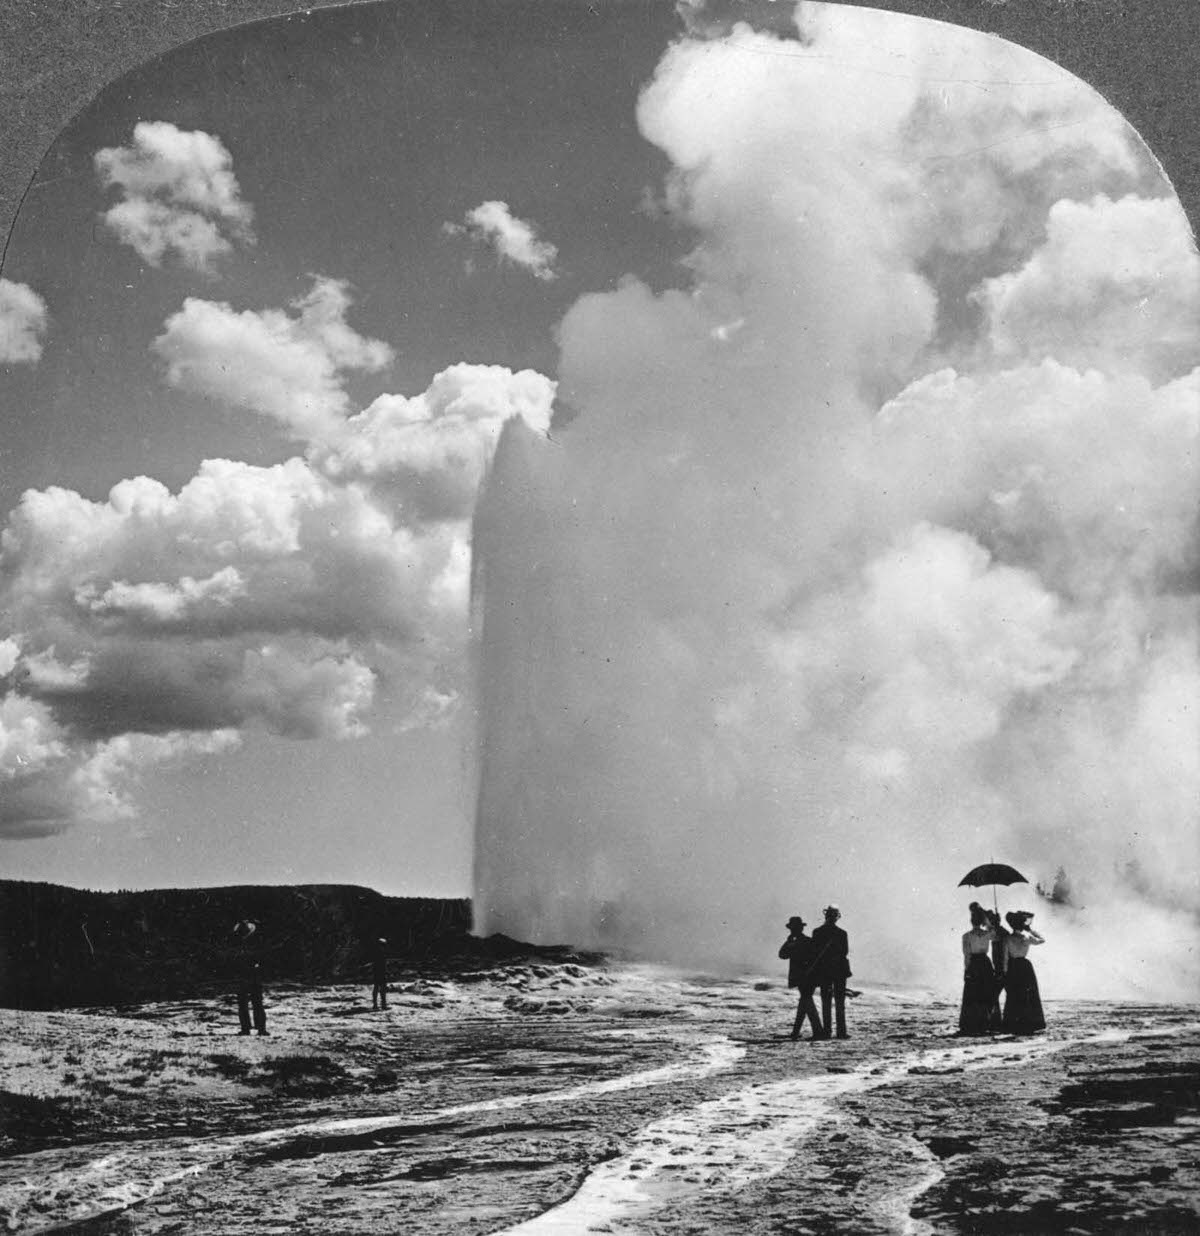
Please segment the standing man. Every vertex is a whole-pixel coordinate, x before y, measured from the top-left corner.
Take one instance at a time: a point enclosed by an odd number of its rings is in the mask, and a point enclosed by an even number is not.
[[[380,937],[376,941],[373,948],[371,965],[373,981],[372,996],[372,1008],[387,1010],[387,956],[386,952],[387,942],[385,938]]]
[[[257,926],[252,920],[241,920],[235,925],[234,934],[237,940],[237,990],[240,1026],[239,1035],[249,1035],[251,1031],[251,1008],[253,1011],[253,1025],[259,1036],[267,1035],[258,950],[258,942],[255,938]]]
[[[817,982],[815,970],[816,947],[812,938],[804,935],[805,922],[797,915],[787,921],[788,936],[779,951],[779,958],[789,960],[788,986],[799,990],[799,1000],[791,1036],[793,1040],[799,1040],[805,1016],[809,1019],[812,1029],[812,1042],[828,1037],[823,1030],[813,999],[813,995]]]
[[[846,980],[852,975],[848,959],[848,935],[836,924],[840,918],[840,910],[835,904],[824,908],[824,924],[813,931],[812,941],[816,947],[817,957],[815,969],[821,989],[824,1038],[830,1037],[832,1011],[836,1008],[836,1032],[839,1039],[848,1039],[845,1016]]]

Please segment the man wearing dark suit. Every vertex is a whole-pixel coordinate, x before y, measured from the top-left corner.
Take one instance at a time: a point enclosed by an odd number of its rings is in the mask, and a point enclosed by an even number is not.
[[[371,961],[373,985],[372,992],[373,1009],[387,1009],[387,940],[382,937],[378,937],[373,948]]]
[[[793,916],[786,925],[790,934],[779,950],[779,958],[789,960],[788,987],[798,989],[799,997],[791,1038],[798,1041],[805,1017],[809,1019],[812,1031],[812,1040],[817,1041],[826,1038],[812,997],[817,983],[814,967],[816,951],[812,938],[804,935],[805,922],[798,916]]]
[[[824,923],[811,934],[817,956],[814,969],[819,981],[821,991],[824,1037],[829,1038],[831,1029],[831,1015],[836,1009],[836,1033],[838,1038],[848,1038],[845,1016],[846,980],[852,975],[848,958],[848,935],[837,924],[841,913],[837,906],[831,905],[824,908]]]
[[[251,1031],[251,1010],[253,1010],[253,1025],[259,1036],[267,1035],[260,967],[258,941],[255,937],[257,926],[252,920],[240,920],[233,930],[238,943],[237,966],[237,992],[240,1026],[239,1035],[249,1035]]]

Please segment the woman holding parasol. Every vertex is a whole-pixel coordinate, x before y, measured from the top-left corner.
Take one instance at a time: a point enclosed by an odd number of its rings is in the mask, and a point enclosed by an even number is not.
[[[981,887],[992,884],[994,908],[990,913],[977,902],[970,903],[971,929],[962,936],[964,963],[964,985],[958,1033],[962,1035],[985,1035],[995,1032],[1001,1025],[998,1001],[1006,965],[1006,933],[1000,924],[998,909],[995,905],[995,884],[1027,883],[1026,878],[1010,866],[992,862],[972,869],[960,882],[959,886]]]

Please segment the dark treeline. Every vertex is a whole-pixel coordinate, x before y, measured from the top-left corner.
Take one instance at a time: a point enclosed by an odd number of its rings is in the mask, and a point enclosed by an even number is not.
[[[365,980],[371,944],[379,935],[388,938],[388,953],[401,969],[405,964],[436,969],[454,958],[495,956],[501,944],[472,938],[470,900],[389,897],[363,887],[339,885],[241,886],[100,893],[45,883],[0,881],[0,1006],[24,1008],[79,1007],[209,995],[224,988],[236,963],[234,924],[245,917],[254,920],[266,984]]]

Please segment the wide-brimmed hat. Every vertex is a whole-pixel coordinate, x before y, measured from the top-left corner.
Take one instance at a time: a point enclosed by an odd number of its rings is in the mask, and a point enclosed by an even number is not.
[[[786,925],[790,931],[792,928],[803,928],[808,924],[799,916],[794,916],[788,919]]]
[[[841,912],[839,907],[833,903],[824,907],[823,913],[827,916],[831,913],[840,916]]]

